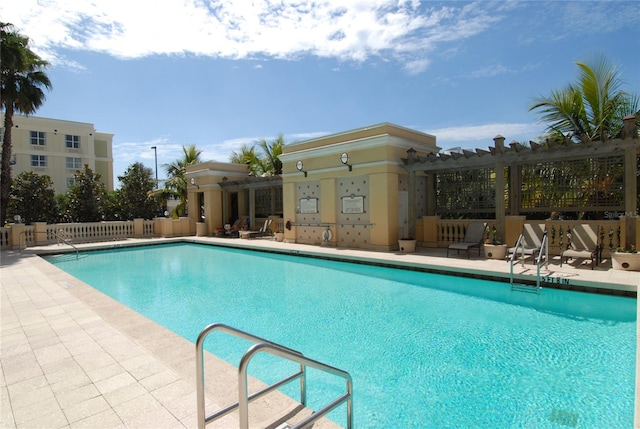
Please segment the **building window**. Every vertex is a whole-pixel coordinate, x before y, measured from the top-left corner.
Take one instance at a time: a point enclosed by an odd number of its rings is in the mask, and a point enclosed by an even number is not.
[[[34,167],[46,167],[47,163],[46,156],[42,155],[31,155],[31,166]]]
[[[67,177],[66,180],[67,189],[70,189],[76,186],[77,182],[75,177]]]
[[[82,161],[81,158],[67,157],[66,158],[66,168],[71,169],[80,169],[82,165]]]
[[[35,131],[31,131],[30,134],[30,141],[32,145],[40,146],[44,146],[46,143],[46,134],[45,132]]]
[[[74,135],[67,135],[66,134],[65,139],[66,148],[75,149],[79,149],[80,147],[80,136]]]

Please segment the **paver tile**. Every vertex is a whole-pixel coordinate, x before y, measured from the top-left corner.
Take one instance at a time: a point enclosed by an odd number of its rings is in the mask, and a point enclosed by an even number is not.
[[[109,404],[102,395],[96,397],[90,398],[78,403],[72,404],[63,408],[64,413],[69,423],[73,424],[73,423],[98,414],[111,408]]]

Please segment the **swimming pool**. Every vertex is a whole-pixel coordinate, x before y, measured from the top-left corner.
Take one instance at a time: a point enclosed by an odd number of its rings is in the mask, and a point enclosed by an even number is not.
[[[297,349],[306,355],[350,372],[354,381],[354,408],[355,428],[403,427],[449,427],[624,428],[633,426],[636,330],[636,299],[545,289],[541,295],[511,292],[508,284],[362,265],[192,244],[177,244],[82,253],[78,261],[67,256],[48,258],[54,265],[193,342],[202,328],[213,322],[221,322]],[[318,376],[309,385],[310,406],[323,405],[337,395],[323,390],[344,387]],[[236,366],[243,351],[233,339],[220,338],[212,351]],[[276,364],[250,372],[267,381],[281,371]],[[344,424],[343,409],[329,416],[339,424]]]

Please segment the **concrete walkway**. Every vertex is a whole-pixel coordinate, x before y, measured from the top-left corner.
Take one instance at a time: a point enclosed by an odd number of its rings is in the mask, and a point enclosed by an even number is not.
[[[39,258],[33,252],[60,252],[62,245],[28,249],[22,253],[4,250],[0,256],[1,324],[0,387],[2,394],[0,428],[196,428],[195,359],[194,345],[122,305]],[[416,253],[373,252],[281,243],[262,239],[254,240],[204,238],[189,238],[190,241],[322,257],[335,258],[417,269],[427,269],[506,279],[509,274],[509,264],[504,261],[490,260],[474,255],[470,258],[447,257],[442,249],[421,249]],[[592,271],[588,266],[559,265],[555,260],[543,274],[547,280],[569,287],[605,288],[635,293],[640,282],[640,273],[611,270],[608,262]],[[207,391],[207,411],[212,412],[220,404],[227,405],[236,400],[237,385],[234,368],[207,354],[207,368],[211,365],[225,369],[218,374],[207,374],[207,386],[228,388]],[[251,407],[251,427],[267,427],[273,422],[267,419],[267,413],[276,410],[279,423],[294,419],[300,408],[283,395],[269,395]],[[170,242],[175,240],[155,239],[80,245],[87,248],[120,246],[133,244]],[[536,269],[529,263],[514,270],[520,279],[535,279]],[[237,418],[232,414],[207,428],[237,427]],[[333,427],[330,421],[314,427]]]

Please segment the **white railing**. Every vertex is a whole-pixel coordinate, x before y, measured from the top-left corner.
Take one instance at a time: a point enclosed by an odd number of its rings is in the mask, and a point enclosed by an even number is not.
[[[12,249],[20,247],[55,244],[61,237],[74,243],[96,242],[127,239],[128,238],[150,238],[156,236],[155,220],[137,220],[133,221],[121,221],[53,224],[39,223],[32,225],[25,225],[21,224],[0,228],[0,249]]]
[[[598,240],[604,250],[605,256],[609,255],[609,250],[615,250],[621,243],[624,233],[624,229],[620,220],[526,220],[525,224],[538,224],[543,225],[543,229],[547,231],[547,239],[550,253],[556,255],[566,248],[568,241],[567,235],[575,224],[589,224],[598,227]],[[461,241],[467,226],[472,220],[460,220],[438,219],[434,220],[436,231],[435,242],[430,242],[425,235],[423,243],[427,245],[431,244],[435,247],[446,247],[450,244]],[[488,223],[485,239],[490,241],[494,240],[495,229],[496,220],[481,220]],[[429,225],[423,222],[423,228],[428,229]],[[514,243],[505,243],[511,246]]]
[[[71,240],[76,243],[81,242],[106,241],[124,239],[134,236],[134,231],[133,222],[117,222],[70,223],[66,224],[61,224],[47,225],[47,242],[55,242],[55,234],[59,235]]]

